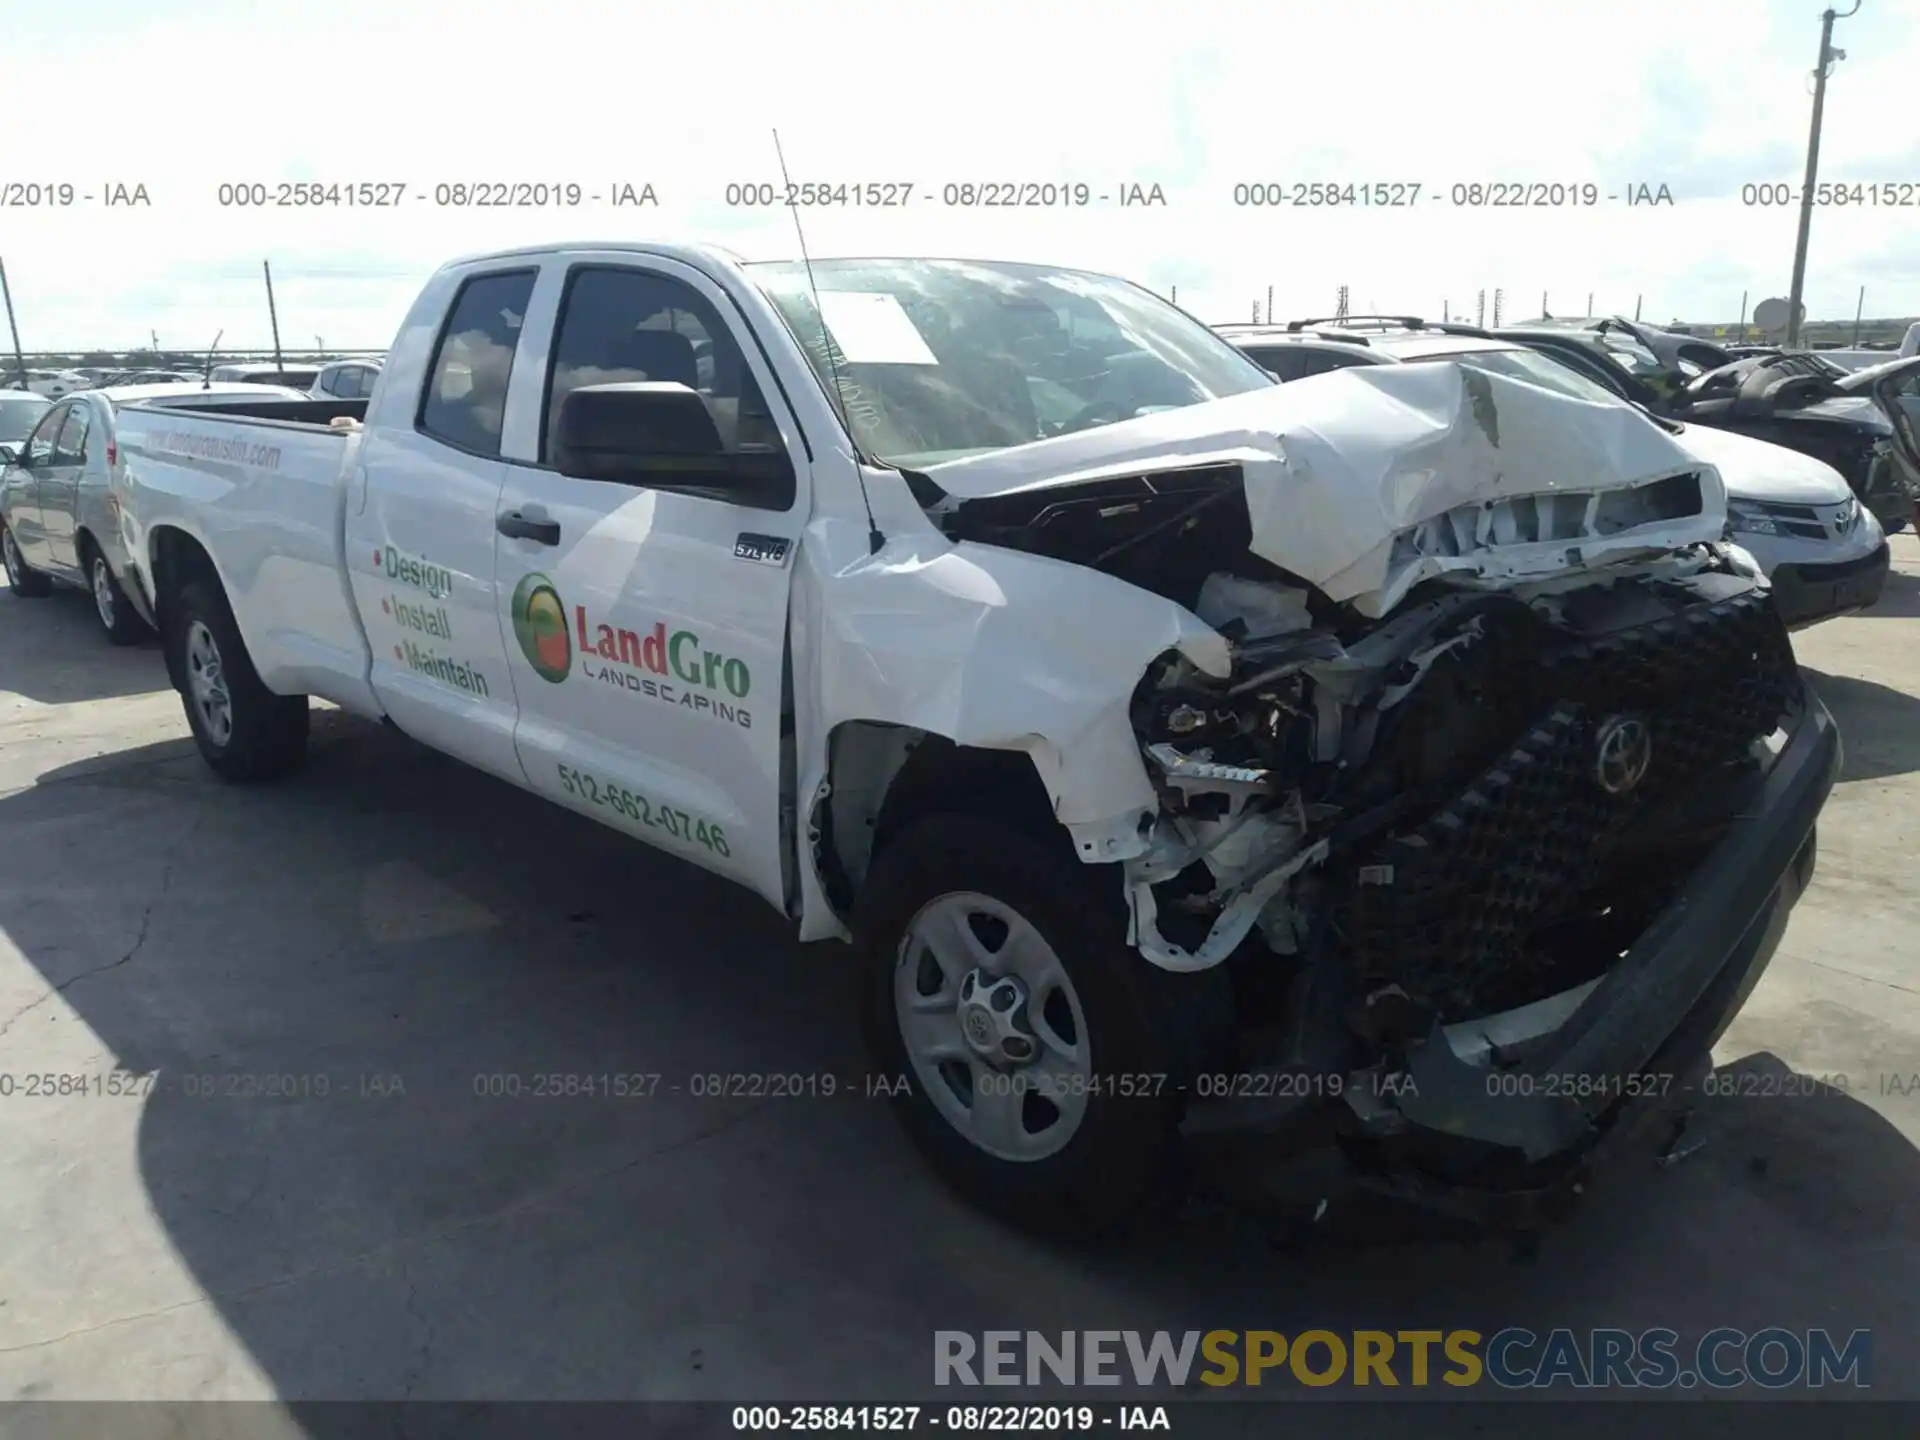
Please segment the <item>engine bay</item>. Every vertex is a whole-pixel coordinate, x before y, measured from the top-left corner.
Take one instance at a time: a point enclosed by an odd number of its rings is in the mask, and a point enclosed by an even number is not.
[[[1540,998],[1592,976],[1569,971],[1552,928],[1580,917],[1622,920],[1655,890],[1631,878],[1654,840],[1691,834],[1664,814],[1728,768],[1754,764],[1754,743],[1773,732],[1789,699],[1792,657],[1767,595],[1736,552],[1705,545],[1658,561],[1511,590],[1434,586],[1379,623],[1341,615],[1302,589],[1218,571],[1203,582],[1194,609],[1230,641],[1232,676],[1211,680],[1174,653],[1155,662],[1133,695],[1131,720],[1163,805],[1149,852],[1125,866],[1131,942],[1155,965],[1180,973],[1225,964],[1336,974],[1342,1007],[1383,1040]]]

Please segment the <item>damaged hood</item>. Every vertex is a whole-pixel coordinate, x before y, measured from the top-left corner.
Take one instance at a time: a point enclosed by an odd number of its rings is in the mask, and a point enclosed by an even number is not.
[[[1383,614],[1422,579],[1452,571],[1509,584],[1590,567],[1623,555],[1717,540],[1723,531],[1725,492],[1717,470],[1624,402],[1586,400],[1445,360],[1347,369],[928,468],[926,476],[960,502],[1225,463],[1241,468],[1255,554],[1368,614]],[[1620,494],[1645,488],[1646,504]]]

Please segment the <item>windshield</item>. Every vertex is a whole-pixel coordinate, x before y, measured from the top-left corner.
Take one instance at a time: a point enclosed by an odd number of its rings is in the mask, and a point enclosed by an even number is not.
[[[835,372],[856,439],[869,454],[897,465],[919,467],[1269,387],[1273,377],[1202,325],[1140,288],[1113,278],[1040,266],[959,261],[865,260],[814,263],[811,275],[798,263],[755,263],[745,267],[783,316],[829,395]]]
[[[40,418],[51,406],[51,402],[39,397],[0,396],[0,443],[16,442],[25,438]]]
[[[1446,360],[1529,382],[1571,397],[1592,402],[1623,403],[1620,396],[1575,370],[1532,349],[1473,350],[1427,355],[1425,359]]]
[[[1661,379],[1666,373],[1666,368],[1653,352],[1635,340],[1615,333],[1604,333],[1601,338],[1607,358],[1626,373],[1640,379],[1654,381]]]

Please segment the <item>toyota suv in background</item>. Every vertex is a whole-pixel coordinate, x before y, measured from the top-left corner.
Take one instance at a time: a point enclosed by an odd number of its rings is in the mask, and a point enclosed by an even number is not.
[[[381,360],[364,358],[333,361],[322,366],[309,391],[312,398],[324,400],[341,400],[364,399],[370,396],[381,369]]]
[[[283,386],[303,392],[309,391],[319,377],[320,367],[312,365],[277,365],[270,362],[237,362],[216,366],[209,372],[207,379],[210,384],[253,384]]]
[[[1900,409],[1875,393],[1872,385],[1813,352],[1780,352],[1738,357],[1704,340],[1617,318],[1599,321],[1526,323],[1485,332],[1552,354],[1656,414],[1675,420],[1738,433],[1793,449],[1833,466],[1888,533],[1899,533],[1909,521],[1920,486],[1920,442],[1904,431]]]
[[[56,582],[90,590],[101,625],[112,642],[123,645],[145,637],[151,630],[151,613],[136,589],[131,599],[123,584],[126,557],[121,524],[122,471],[117,439],[117,407],[130,403],[159,401],[179,410],[242,401],[305,401],[305,393],[285,387],[233,384],[215,387],[194,383],[112,387],[79,392],[59,402],[42,401],[40,417],[0,469],[0,555],[14,596],[33,599],[48,594]],[[0,415],[14,398],[0,396]]]
[[[1645,405],[1639,405],[1677,444],[1718,469],[1727,489],[1729,537],[1750,552],[1772,583],[1776,603],[1789,626],[1799,628],[1874,605],[1884,586],[1891,557],[1882,527],[1836,469],[1811,456],[1739,433],[1669,419]],[[1285,326],[1222,326],[1220,333],[1281,381],[1352,366],[1446,359],[1595,401],[1637,403],[1623,384],[1610,382],[1605,361],[1582,364],[1557,349],[1529,347],[1515,331],[1490,332],[1463,325],[1430,325],[1414,317],[1350,317],[1344,320],[1297,321]],[[1574,342],[1589,350],[1604,340]]]

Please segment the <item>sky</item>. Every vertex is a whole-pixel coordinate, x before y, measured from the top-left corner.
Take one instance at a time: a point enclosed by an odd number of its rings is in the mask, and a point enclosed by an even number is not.
[[[528,5],[382,0],[272,6],[256,0],[65,0],[0,0],[7,92],[0,147],[0,245],[25,349],[203,347],[270,343],[261,261],[270,259],[284,346],[385,347],[424,275],[449,258],[518,244],[623,239],[710,241],[757,260],[798,255],[793,210],[729,203],[729,188],[781,182],[775,130],[794,184],[913,186],[906,205],[808,207],[798,215],[809,253],[967,256],[1073,265],[1138,280],[1210,322],[1249,320],[1269,297],[1277,317],[1332,314],[1343,283],[1354,311],[1466,316],[1504,289],[1504,319],[1595,312],[1722,322],[1789,288],[1798,206],[1743,204],[1743,185],[1800,186],[1821,10],[1808,0],[1451,0],[1186,0],[1181,4],[971,3],[567,0]],[[1865,0],[1834,29],[1841,59],[1827,90],[1820,179],[1904,187],[1905,207],[1816,208],[1805,294],[1811,319],[1851,319],[1861,287],[1867,316],[1920,315],[1920,2]],[[1236,187],[1308,183],[1422,187],[1412,206],[1237,205]],[[293,182],[386,185],[406,199],[385,208],[232,206],[221,195]],[[1455,185],[1593,184],[1597,206],[1495,209],[1454,203]],[[1089,205],[981,208],[945,203],[951,185],[1087,185]],[[440,203],[457,185],[578,185],[580,204],[491,209]],[[63,207],[16,203],[49,182],[95,198]],[[149,204],[103,205],[116,184]],[[1675,203],[1628,206],[1641,185]],[[620,185],[657,203],[613,207]],[[1119,206],[1130,186],[1165,203]]]

